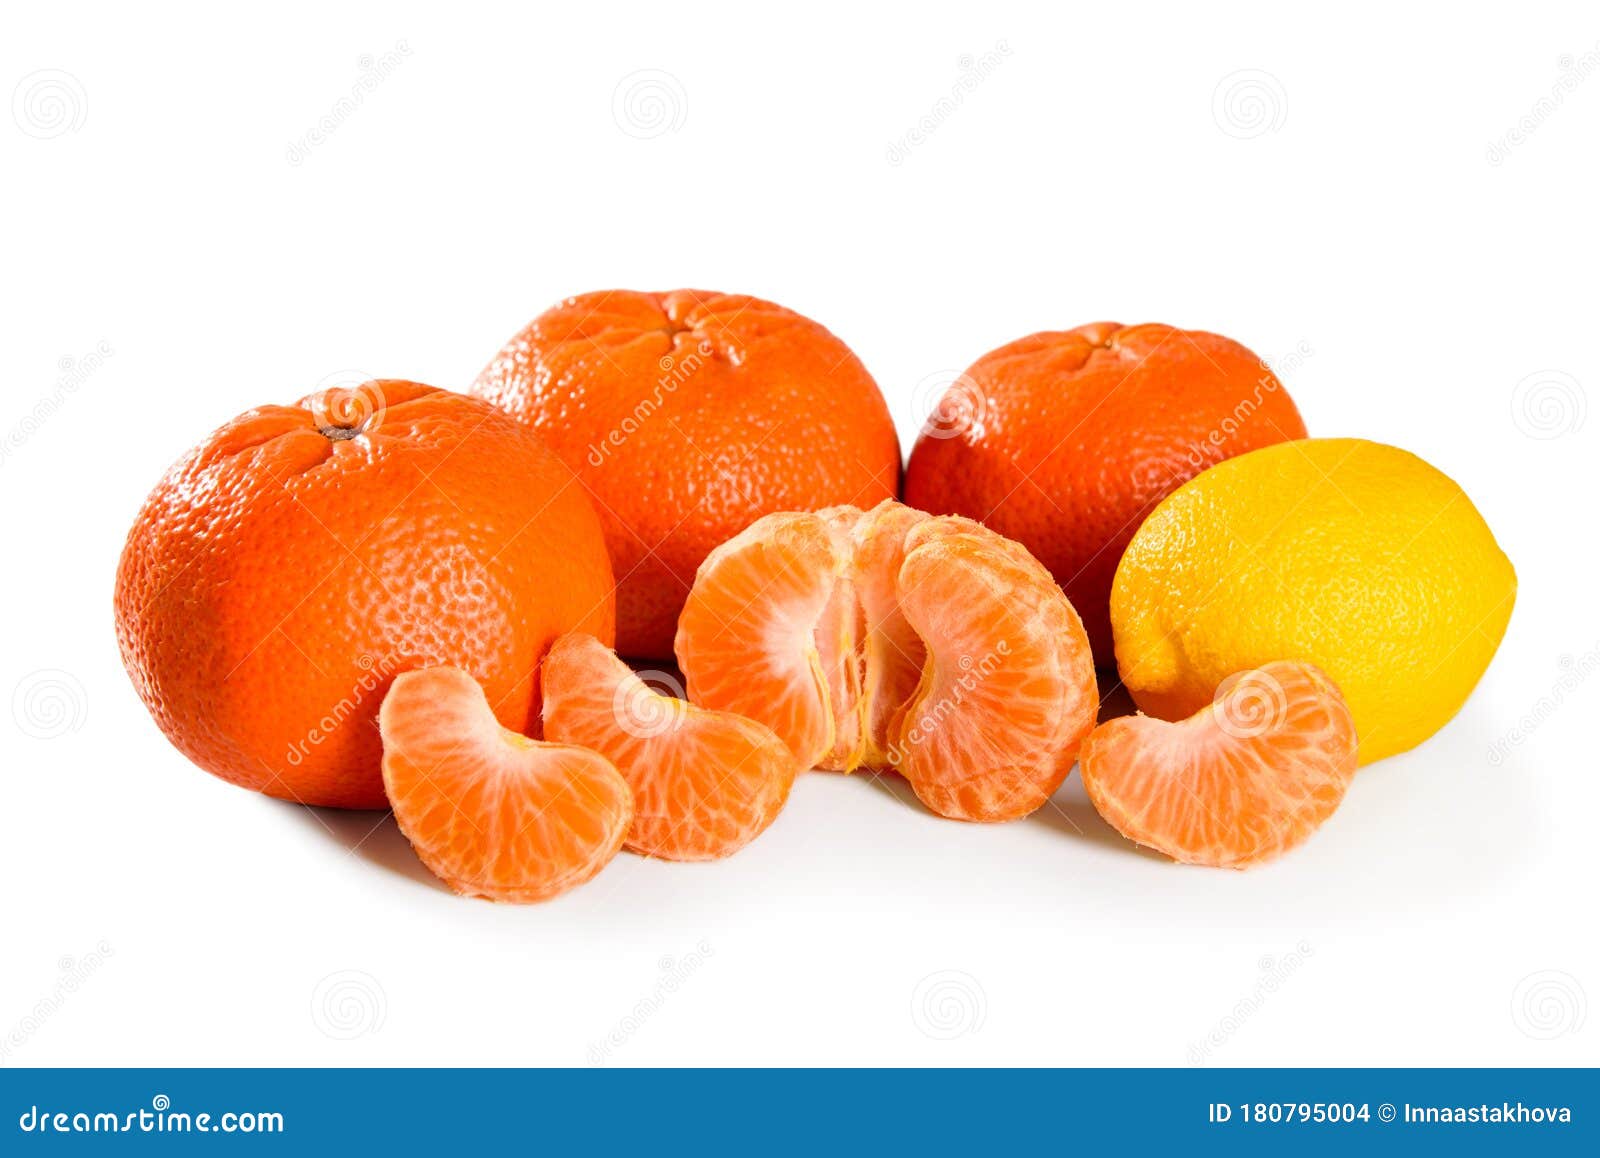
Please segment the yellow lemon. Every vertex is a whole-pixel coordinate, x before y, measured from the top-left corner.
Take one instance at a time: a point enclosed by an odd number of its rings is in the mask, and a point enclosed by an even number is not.
[[[1211,702],[1218,685],[1231,674],[1281,660],[1309,661],[1330,674],[1345,696],[1358,731],[1362,764],[1410,749],[1436,732],[1460,709],[1489,663],[1506,630],[1516,593],[1515,571],[1480,514],[1456,482],[1414,455],[1391,446],[1355,439],[1310,439],[1277,444],[1213,465],[1167,497],[1146,519],[1128,547],[1115,575],[1110,605],[1118,670],[1140,708],[1153,716],[1181,720]]]

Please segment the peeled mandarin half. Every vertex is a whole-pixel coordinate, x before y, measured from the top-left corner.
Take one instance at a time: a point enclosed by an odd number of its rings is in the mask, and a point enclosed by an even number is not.
[[[1050,575],[1024,548],[964,518],[936,518],[889,501],[865,512],[850,508],[771,515],[711,554],[697,576],[677,638],[690,699],[701,706],[743,713],[766,724],[788,741],[802,765],[847,771],[862,767],[896,769],[908,778],[924,803],[944,816],[970,820],[1004,820],[1024,815],[1044,802],[1069,771],[1078,743],[1093,725],[1098,697],[1087,637],[1077,615]]]
[[[845,627],[831,616],[837,635],[819,642],[817,629],[830,610],[835,585],[849,565],[849,554],[827,519],[810,513],[779,513],[760,518],[746,530],[713,550],[699,569],[678,624],[675,646],[691,702],[708,708],[744,715],[765,724],[788,744],[802,768],[812,768],[834,748],[839,732],[825,661],[836,666],[845,643]]]
[[[1318,667],[1301,662],[1276,662],[1230,677],[1219,689],[1212,704],[1176,724],[1145,716],[1118,717],[1095,729],[1082,747],[1081,770],[1089,798],[1102,817],[1126,837],[1189,864],[1242,868],[1271,858],[1305,841],[1338,807],[1357,768],[1357,737],[1352,717],[1339,690]]]
[[[426,866],[458,893],[501,901],[528,902],[548,899],[592,878],[618,852],[633,816],[628,783],[610,760],[586,748],[534,741],[500,726],[479,683],[458,668],[438,667],[400,674],[385,697],[379,712],[384,784],[398,825]]]
[[[800,766],[786,744],[767,727],[738,715],[698,708],[675,696],[659,694],[596,638],[575,632],[556,641],[543,664],[544,728],[547,739],[594,749],[616,765],[632,788],[636,810],[625,844],[633,851],[672,860],[709,860],[729,856],[767,829],[784,806]]]

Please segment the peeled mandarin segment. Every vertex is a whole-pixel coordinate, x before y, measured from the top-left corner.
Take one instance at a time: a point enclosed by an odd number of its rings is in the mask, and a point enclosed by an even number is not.
[[[618,853],[633,815],[627,782],[606,758],[588,749],[534,741],[500,726],[480,685],[470,676],[455,668],[437,667],[398,675],[379,711],[384,785],[398,825],[426,866],[458,893],[503,901],[528,902],[550,898],[590,879]]]
[[[1089,642],[1078,617],[1062,592],[1041,570],[969,534],[941,530],[930,521],[912,529],[899,575],[899,603],[907,620],[929,651],[919,685],[895,727],[892,757],[923,803],[943,816],[974,821],[1003,821],[1027,815],[1045,802],[1070,771],[1078,745],[1093,726],[1098,708],[1098,693]]]
[[[1186,863],[1241,868],[1267,860],[1303,842],[1338,807],[1357,768],[1357,736],[1350,712],[1337,688],[1321,670],[1307,663],[1273,662],[1225,680],[1212,703],[1182,722],[1172,723],[1145,716],[1116,718],[1097,728],[1083,745],[1081,769],[1088,796],[1103,818],[1126,837]]]
[[[762,722],[783,738],[803,768],[813,767],[833,749],[837,735],[830,689],[816,635],[848,560],[826,520],[814,514],[789,512],[765,516],[711,553],[699,569],[678,624],[675,648],[692,703],[709,709],[736,713]]]
[[[557,640],[543,663],[544,728],[547,739],[594,749],[618,766],[633,792],[636,811],[625,843],[634,851],[673,860],[711,860],[732,854],[766,829],[781,811],[800,766],[786,744],[772,730],[741,716],[697,708],[680,699],[658,694],[596,638],[574,633]]]

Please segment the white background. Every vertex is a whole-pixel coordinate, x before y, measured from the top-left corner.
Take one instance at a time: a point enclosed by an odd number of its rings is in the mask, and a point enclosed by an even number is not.
[[[63,3],[8,7],[0,33],[0,200],[0,405],[4,642],[0,649],[0,1063],[697,1063],[1600,1063],[1600,954],[1594,904],[1600,656],[1594,541],[1600,255],[1600,20],[1592,3],[1521,4],[1492,18],[1345,4],[1316,22],[1277,6],[929,7],[636,5],[624,11],[280,4],[242,14]],[[1501,653],[1461,717],[1422,749],[1363,770],[1342,809],[1302,851],[1248,875],[1183,868],[1134,851],[1094,818],[1073,775],[1051,809],[1003,828],[943,822],[869,779],[806,776],[774,829],[733,861],[688,867],[621,857],[592,885],[543,907],[497,907],[441,892],[390,825],[260,799],[205,776],[165,744],[119,667],[110,615],[114,563],[137,506],[171,460],[233,414],[358,370],[463,388],[511,331],[565,294],[616,286],[753,291],[820,319],[854,347],[890,396],[909,450],[918,384],[1027,332],[1106,319],[1217,329],[1292,367],[1284,375],[1314,434],[1371,436],[1418,452],[1464,484],[1518,568],[1522,594]],[[399,62],[320,143],[289,153],[388,52]],[[1000,63],[945,116],[932,112],[986,52]],[[64,105],[23,101],[12,87],[54,90]]]

